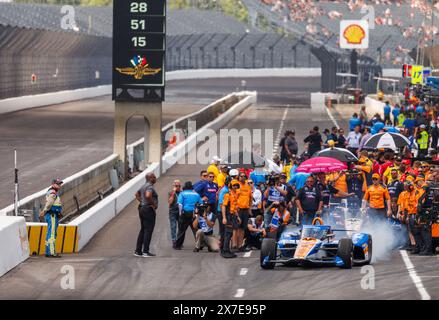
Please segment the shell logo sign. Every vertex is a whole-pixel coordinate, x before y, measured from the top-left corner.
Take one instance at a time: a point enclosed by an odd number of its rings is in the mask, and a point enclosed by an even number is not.
[[[340,47],[344,49],[367,49],[369,46],[369,26],[367,20],[341,20],[340,23]]]

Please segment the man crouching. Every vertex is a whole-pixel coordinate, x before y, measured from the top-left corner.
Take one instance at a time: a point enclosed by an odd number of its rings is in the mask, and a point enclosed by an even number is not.
[[[203,249],[204,246],[207,246],[209,252],[218,252],[219,248],[218,241],[213,234],[213,228],[215,224],[215,215],[211,212],[209,204],[198,204],[195,211],[195,218],[193,222],[193,227],[196,231],[195,240],[195,247],[194,252],[198,252]]]

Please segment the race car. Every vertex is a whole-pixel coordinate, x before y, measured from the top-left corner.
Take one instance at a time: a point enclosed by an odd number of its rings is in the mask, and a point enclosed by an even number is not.
[[[305,225],[301,228],[297,226],[288,226],[282,231],[278,240],[275,238],[264,238],[262,242],[260,254],[260,266],[264,269],[273,269],[275,265],[280,263],[289,266],[336,266],[342,268],[349,269],[356,265],[363,265],[370,264],[372,257],[372,238],[370,234],[356,232],[355,230],[337,229],[333,229],[328,225],[324,225],[319,218],[321,224],[317,225],[315,220],[312,225]],[[337,240],[336,233],[344,233],[345,236]]]

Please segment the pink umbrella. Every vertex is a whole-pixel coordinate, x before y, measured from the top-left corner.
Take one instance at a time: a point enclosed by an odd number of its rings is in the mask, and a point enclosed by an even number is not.
[[[296,172],[311,173],[322,173],[320,172],[326,173],[343,170],[347,169],[347,165],[340,161],[336,159],[327,157],[316,157],[305,161],[297,168]]]

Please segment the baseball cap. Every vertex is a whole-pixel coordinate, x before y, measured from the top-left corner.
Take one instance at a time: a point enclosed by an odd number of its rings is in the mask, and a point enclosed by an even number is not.
[[[420,127],[421,128],[425,129],[427,127],[423,124],[421,124]]]
[[[372,179],[380,179],[380,175],[378,173],[374,173],[372,176]]]
[[[229,175],[232,176],[237,176],[239,175],[239,171],[236,169],[232,169],[231,171],[230,169]]]
[[[222,159],[215,155],[214,157],[213,155],[212,162],[212,163],[219,162],[223,161],[222,160]]]
[[[240,185],[239,181],[235,179],[232,179],[232,181],[230,183],[231,186],[236,185]]]
[[[52,184],[62,185],[63,183],[64,182],[60,179],[58,178],[56,178],[52,180]]]

